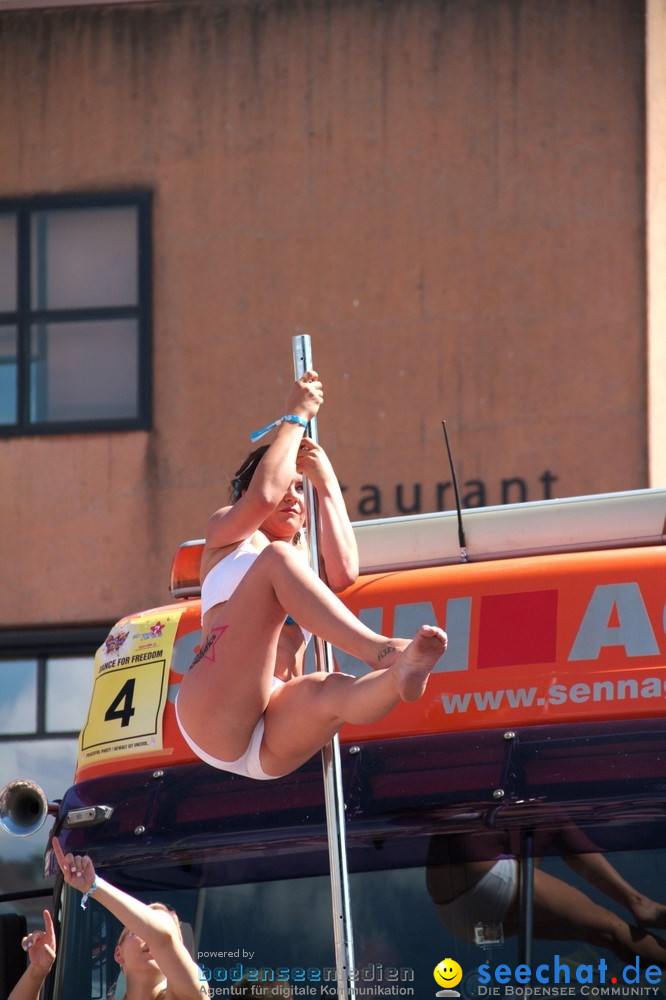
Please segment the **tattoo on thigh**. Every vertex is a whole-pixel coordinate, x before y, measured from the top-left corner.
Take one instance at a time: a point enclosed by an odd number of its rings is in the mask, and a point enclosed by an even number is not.
[[[201,660],[205,659],[211,662],[215,662],[215,646],[218,640],[224,633],[228,629],[229,625],[224,625],[213,628],[205,642],[200,648],[193,660],[189,669],[195,667]]]

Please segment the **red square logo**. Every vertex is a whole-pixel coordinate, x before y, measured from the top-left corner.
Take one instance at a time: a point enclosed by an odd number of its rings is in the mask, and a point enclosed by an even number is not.
[[[478,665],[480,669],[555,662],[556,655],[558,590],[544,590],[533,592],[483,596],[481,602]]]

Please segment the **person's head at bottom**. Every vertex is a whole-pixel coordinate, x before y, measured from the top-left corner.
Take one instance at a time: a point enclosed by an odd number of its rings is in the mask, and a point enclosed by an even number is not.
[[[167,986],[166,978],[159,966],[146,942],[137,934],[125,926],[119,937],[114,953],[114,957],[124,975],[126,986],[126,993],[131,993],[140,983],[143,988],[150,986],[155,989],[161,987],[164,994]],[[173,920],[177,929],[178,935],[182,941],[182,935],[179,918],[175,911],[164,904],[157,902],[149,904],[150,908],[163,911],[169,914]]]

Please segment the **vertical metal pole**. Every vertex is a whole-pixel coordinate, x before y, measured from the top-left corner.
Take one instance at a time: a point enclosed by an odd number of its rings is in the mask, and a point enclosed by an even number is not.
[[[519,930],[519,950],[520,962],[531,967],[532,961],[533,930],[534,908],[533,903],[534,881],[534,831],[529,829],[524,832],[522,856],[519,865],[520,874],[519,891],[520,907]]]
[[[354,959],[353,934],[346,849],[344,803],[341,774],[341,762],[338,734],[322,750],[322,757],[326,808],[336,965],[339,997],[343,1000],[352,1000],[355,994],[354,985],[351,975],[355,967]],[[311,567],[316,573],[320,572],[317,499],[313,486],[305,479],[305,494],[307,532]],[[313,367],[310,335],[300,335],[292,338],[294,369],[296,380]],[[332,673],[334,669],[331,645],[315,636],[315,658],[317,669]],[[318,442],[317,417],[310,421],[306,433],[314,442]]]

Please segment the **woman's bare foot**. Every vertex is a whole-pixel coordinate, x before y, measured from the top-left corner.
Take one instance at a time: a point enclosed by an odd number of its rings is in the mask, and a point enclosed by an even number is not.
[[[394,658],[391,664],[397,675],[398,694],[403,701],[411,702],[417,700],[423,695],[429,676],[437,661],[445,652],[447,645],[446,633],[440,628],[428,625],[422,625],[411,642]],[[393,640],[393,644],[400,643],[400,640]]]

